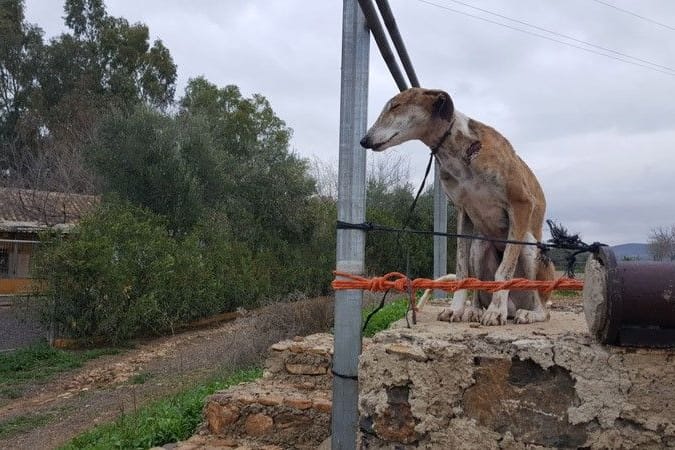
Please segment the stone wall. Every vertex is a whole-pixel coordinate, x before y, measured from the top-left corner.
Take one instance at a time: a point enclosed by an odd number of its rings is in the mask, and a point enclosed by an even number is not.
[[[433,319],[439,310],[429,304],[422,313],[420,323],[411,329],[397,328],[378,334],[364,350],[360,365],[360,438],[362,448],[514,449],[523,448],[675,448],[675,351],[604,347],[590,339],[582,314],[554,312],[549,323],[484,327],[474,324],[437,322]]]
[[[330,424],[332,377],[331,371],[333,347],[332,335],[317,334],[280,342],[270,347],[263,378],[255,382],[241,384],[208,397],[204,412],[205,422],[200,434],[178,446],[180,450],[240,448],[238,449],[314,449],[329,436]]]

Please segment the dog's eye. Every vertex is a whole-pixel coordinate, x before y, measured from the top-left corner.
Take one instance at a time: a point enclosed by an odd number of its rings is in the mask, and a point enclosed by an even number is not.
[[[391,105],[390,110],[393,110],[397,108],[402,104],[399,103],[395,103]]]

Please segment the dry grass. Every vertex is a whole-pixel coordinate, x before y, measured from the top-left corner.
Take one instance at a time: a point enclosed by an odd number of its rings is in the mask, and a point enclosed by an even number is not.
[[[228,361],[222,361],[225,366],[235,369],[261,363],[264,359],[270,346],[279,341],[297,336],[303,336],[315,333],[329,331],[333,324],[333,311],[334,299],[330,297],[320,297],[316,298],[274,303],[264,306],[237,320],[240,324],[237,332],[233,334],[231,344],[225,357]]]

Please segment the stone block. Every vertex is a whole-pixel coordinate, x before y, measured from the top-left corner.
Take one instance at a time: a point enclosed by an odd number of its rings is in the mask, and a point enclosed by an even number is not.
[[[252,414],[246,419],[245,424],[245,430],[248,435],[257,437],[262,436],[268,433],[272,430],[274,423],[272,418],[264,414]]]

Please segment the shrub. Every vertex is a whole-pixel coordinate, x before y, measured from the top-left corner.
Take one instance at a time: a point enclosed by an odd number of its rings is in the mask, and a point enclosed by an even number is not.
[[[107,201],[92,215],[84,219],[73,233],[66,237],[56,235],[48,236],[36,256],[35,275],[46,281],[46,301],[43,315],[65,335],[78,338],[104,337],[111,342],[119,342],[140,334],[156,334],[174,330],[176,326],[190,320],[220,311],[223,307],[217,296],[217,281],[194,236],[177,241],[168,235],[165,222],[158,216],[146,210],[117,201]]]
[[[198,223],[190,234],[177,237],[170,236],[164,219],[150,211],[110,198],[66,237],[55,235],[46,236],[35,260],[35,276],[45,281],[47,302],[43,302],[43,317],[57,328],[58,334],[76,338],[102,338],[117,344],[139,335],[154,335],[169,332],[190,321],[243,306],[252,307],[265,299],[287,297],[292,293],[301,291],[303,295],[324,293],[329,285],[334,247],[331,227],[318,228],[316,218],[309,216],[308,244],[294,246],[282,241],[255,252],[232,232],[225,217],[216,213]]]

